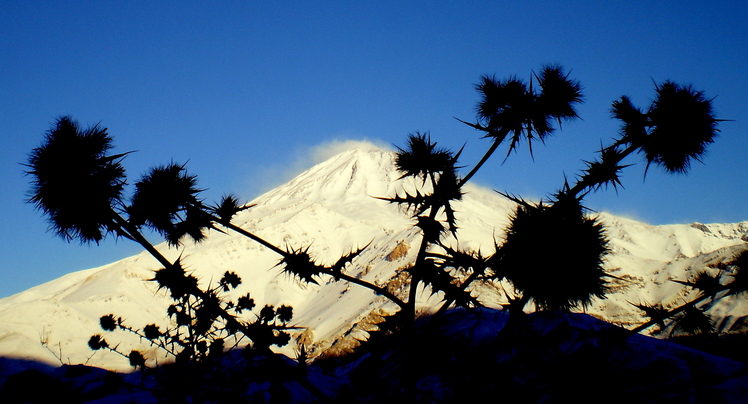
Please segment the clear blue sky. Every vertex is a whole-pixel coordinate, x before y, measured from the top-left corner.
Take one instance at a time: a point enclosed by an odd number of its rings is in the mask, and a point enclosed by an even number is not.
[[[652,169],[644,182],[642,161],[624,173],[624,190],[598,193],[587,200],[588,206],[657,224],[694,222],[734,222],[748,220],[748,4],[744,1],[418,1],[254,2],[138,1],[0,1],[0,180],[3,186],[0,195],[0,298],[77,270],[98,266],[141,251],[133,243],[107,241],[98,247],[68,244],[49,233],[44,218],[24,201],[29,188],[22,164],[57,116],[69,114],[85,125],[101,122],[115,138],[116,152],[138,150],[124,161],[132,182],[152,165],[187,161],[190,172],[198,175],[208,202],[229,191],[251,199],[310,163],[309,151],[334,140],[363,139],[402,145],[409,131],[430,131],[433,139],[455,150],[466,143],[462,164],[473,165],[489,143],[453,117],[472,121],[478,96],[473,87],[482,74],[495,74],[501,78],[514,74],[526,78],[545,63],[562,63],[585,87],[586,103],[578,110],[584,121],[573,122],[535,151],[534,162],[524,148],[502,165],[499,157],[475,178],[478,183],[527,197],[543,197],[561,185],[565,174],[571,178],[602,144],[615,135],[619,125],[608,117],[611,101],[628,94],[639,106],[646,106],[653,95],[653,83],[668,79],[691,84],[713,98],[717,117],[735,120],[720,124],[721,134],[702,164],[695,164],[689,176],[669,176]]]

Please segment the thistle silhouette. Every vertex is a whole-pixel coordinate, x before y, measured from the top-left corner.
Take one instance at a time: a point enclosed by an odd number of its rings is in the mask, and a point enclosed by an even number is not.
[[[686,174],[694,160],[699,162],[719,131],[710,100],[700,91],[668,81],[655,85],[655,96],[648,108],[639,108],[626,96],[612,102],[611,115],[623,124],[609,146],[601,146],[596,158],[587,161],[571,185],[567,179],[550,197],[535,203],[502,192],[517,204],[503,238],[497,241],[492,255],[460,249],[459,215],[454,204],[464,196],[463,187],[502,145],[506,145],[506,160],[526,141],[531,157],[535,143],[544,143],[563,123],[579,118],[575,107],[583,101],[582,86],[558,65],[548,65],[531,75],[529,82],[514,76],[504,80],[484,75],[475,87],[481,98],[477,105],[475,122],[461,121],[492,141],[480,160],[462,177],[458,163],[461,153],[439,147],[428,133],[413,133],[396,153],[395,164],[401,179],[412,178],[422,185],[418,190],[378,197],[406,209],[421,237],[414,259],[402,269],[400,289],[363,280],[347,271],[368,246],[352,250],[332,263],[319,263],[307,246],[277,246],[231,222],[236,213],[252,208],[230,194],[212,206],[201,199],[196,176],[187,173],[186,166],[173,163],[153,168],[136,182],[131,200],[123,199],[126,180],[122,160],[128,153],[110,155],[113,139],[97,125],[83,130],[71,117],[61,117],[46,134],[44,143],[30,153],[27,173],[33,177],[28,201],[47,216],[51,229],[66,241],[99,242],[110,234],[137,242],[161,264],[150,280],[174,300],[166,311],[172,323],[134,328],[112,313],[100,318],[103,331],[122,330],[131,332],[172,356],[176,363],[196,366],[206,376],[202,379],[189,372],[175,371],[165,385],[190,380],[195,397],[226,388],[227,374],[218,367],[226,352],[240,341],[249,342],[244,356],[264,365],[273,362],[271,348],[289,343],[293,309],[289,306],[258,306],[249,293],[233,300],[225,296],[243,284],[240,275],[228,270],[216,284],[205,286],[179,260],[169,261],[142,235],[143,228],[156,231],[172,247],[181,246],[185,239],[202,242],[211,230],[238,232],[276,253],[281,270],[304,283],[317,284],[322,279],[352,283],[392,301],[398,308],[369,331],[369,342],[361,350],[395,332],[406,330],[406,349],[416,347],[414,325],[418,315],[417,296],[422,290],[444,299],[435,315],[443,315],[450,307],[479,308],[483,304],[472,285],[487,282],[505,291],[505,306],[511,315],[523,313],[532,302],[539,311],[567,311],[583,308],[609,292],[604,262],[609,250],[605,227],[582,203],[587,194],[611,187],[619,191],[621,172],[634,164],[625,162],[632,154],[643,154],[647,169],[657,165],[669,173]],[[670,310],[659,304],[635,304],[650,320],[630,332],[635,333],[655,325],[683,332],[710,332],[714,326],[706,310],[718,299],[748,293],[748,252],[718,267],[717,274],[705,270],[692,279],[679,282],[698,292],[696,298]],[[267,377],[293,378],[321,401],[330,400],[306,380],[307,350],[301,346],[297,368],[274,364]],[[89,340],[90,349],[117,351],[135,368],[147,369],[149,361],[140,351],[121,352],[98,333]],[[408,398],[415,399],[416,380],[404,380]],[[261,377],[257,369],[245,369],[241,380],[247,385],[249,375]]]
[[[195,176],[186,174],[185,166],[173,163],[154,168],[135,184],[135,191],[130,203],[122,197],[126,181],[122,160],[128,153],[109,155],[113,142],[107,131],[97,125],[84,130],[71,117],[61,117],[46,134],[44,143],[30,153],[27,174],[32,176],[29,202],[46,215],[52,229],[66,241],[78,240],[83,243],[99,242],[110,234],[137,242],[162,264],[151,280],[169,293],[174,302],[167,310],[173,323],[163,328],[153,323],[139,329],[128,326],[120,317],[110,314],[100,318],[103,331],[118,329],[134,333],[172,356],[176,363],[202,366],[202,381],[196,380],[189,390],[198,395],[204,389],[211,390],[220,360],[224,356],[227,340],[235,345],[244,341],[248,355],[271,355],[270,346],[283,346],[291,340],[287,331],[296,328],[289,325],[294,311],[288,306],[266,306],[251,320],[246,319],[255,307],[253,299],[246,295],[233,302],[221,294],[239,287],[242,279],[235,273],[227,271],[215,286],[204,290],[196,277],[186,271],[180,259],[169,261],[140,233],[143,227],[151,228],[163,236],[170,246],[179,246],[185,236],[197,242],[203,240],[206,231],[220,225],[234,230],[286,256],[291,255],[255,235],[233,225],[230,220],[237,213],[249,207],[240,205],[235,197],[226,195],[218,205],[208,206],[200,199]],[[89,341],[89,347],[94,350],[104,349],[119,353],[135,368],[147,368],[148,359],[140,351],[122,352],[100,335],[94,335]]]
[[[59,118],[53,127],[46,134],[44,144],[31,152],[27,166],[27,173],[33,176],[32,187],[28,201],[33,204],[47,216],[51,228],[56,234],[69,241],[77,239],[83,243],[100,241],[108,234],[118,230],[117,216],[114,210],[119,205],[125,184],[125,171],[120,162],[127,153],[115,155],[107,155],[112,146],[112,140],[106,129],[95,125],[83,130],[77,122],[66,116]]]

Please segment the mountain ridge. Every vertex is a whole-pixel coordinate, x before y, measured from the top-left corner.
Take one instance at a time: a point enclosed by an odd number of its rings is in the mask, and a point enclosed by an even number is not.
[[[422,186],[418,180],[395,181],[400,177],[394,166],[393,153],[373,148],[361,148],[342,153],[307,170],[285,184],[253,199],[254,207],[238,214],[234,223],[280,247],[290,249],[307,249],[319,263],[331,263],[345,253],[369,245],[349,268],[349,273],[382,286],[396,280],[398,271],[414,258],[419,235],[409,216],[396,205],[377,199]],[[126,360],[110,352],[91,352],[85,343],[92,334],[101,334],[98,317],[111,313],[124,317],[128,324],[138,328],[150,323],[168,324],[165,309],[171,300],[149,280],[160,264],[145,252],[104,266],[76,272],[0,300],[0,356],[34,360],[49,364],[84,363],[119,371],[131,370]],[[710,260],[720,260],[745,249],[748,222],[729,224],[687,224],[654,226],[602,212],[598,215],[606,226],[612,250],[606,265],[616,278],[611,282],[616,294],[592,303],[587,312],[615,323],[629,325],[641,321],[631,303],[676,301],[683,298],[683,287],[669,280],[683,280]],[[213,231],[203,243],[172,250],[163,242],[156,247],[171,260],[181,256],[188,270],[194,272],[204,284],[219,279],[224,271],[234,270],[245,280],[240,293],[249,292],[259,304],[291,304],[294,308],[294,324],[311,329],[304,337],[313,339],[312,353],[320,354],[347,333],[360,336],[363,330],[355,330],[355,323],[375,312],[396,310],[393,304],[361,287],[321,278],[318,285],[301,284],[279,268],[279,257],[250,239]],[[506,227],[514,204],[488,189],[466,183],[464,200],[455,203],[461,248],[490,254]],[[725,329],[741,323],[748,315],[748,306],[741,300],[726,301],[718,311],[724,316],[718,327]],[[165,360],[161,354],[131,335],[116,332],[106,339],[121,342],[124,350],[136,347],[155,360]],[[491,308],[502,304],[500,290],[482,289],[480,299]],[[423,293],[418,300],[424,311],[438,303],[441,297]],[[280,350],[293,357],[293,345]]]

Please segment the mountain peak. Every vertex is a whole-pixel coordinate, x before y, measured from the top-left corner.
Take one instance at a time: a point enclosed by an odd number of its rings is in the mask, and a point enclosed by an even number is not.
[[[317,263],[330,264],[349,252],[368,246],[346,269],[347,274],[381,286],[397,283],[399,272],[413,261],[422,235],[409,214],[399,206],[380,199],[418,188],[422,181],[410,178],[398,181],[393,152],[365,143],[341,149],[339,153],[305,171],[289,182],[254,199],[255,206],[238,214],[233,223],[283,249],[307,249]],[[166,310],[171,300],[149,280],[160,265],[145,253],[98,268],[86,270],[52,281],[33,291],[0,300],[0,354],[55,364],[55,352],[61,352],[63,362],[88,364],[116,370],[130,370],[126,359],[100,351],[92,355],[86,344],[91,335],[101,334],[98,317],[114,312],[136,328],[151,323],[169,325]],[[205,284],[220,278],[225,271],[234,271],[244,279],[240,293],[250,293],[258,304],[287,304],[294,307],[294,325],[305,327],[312,342],[307,348],[316,355],[344,336],[359,337],[354,326],[373,312],[397,310],[390,302],[367,289],[322,277],[317,285],[302,284],[279,268],[280,256],[244,236],[213,231],[204,242],[175,250],[164,244],[157,246],[169,259],[179,258]],[[642,319],[630,303],[657,303],[682,297],[682,288],[669,279],[689,280],[690,270],[704,267],[706,262],[744,250],[745,225],[651,226],[602,214],[614,252],[607,259],[614,292],[590,305],[588,312],[619,324],[635,324]],[[483,257],[494,253],[495,241],[502,239],[514,204],[488,189],[468,184],[463,199],[455,203],[460,250],[481,251]],[[747,317],[748,307],[741,301],[733,301],[722,311],[731,321],[719,323],[718,327],[729,327]],[[154,350],[136,337],[117,334],[109,339],[121,343],[121,349],[141,349],[146,355]],[[505,302],[500,286],[475,292],[488,307],[498,307]],[[419,304],[426,310],[442,298],[424,293]],[[295,346],[291,343],[283,352],[293,355]],[[39,342],[43,339],[54,352]]]
[[[393,163],[394,159],[394,153],[378,148],[372,144],[365,143],[357,147],[346,150],[306,170],[287,183],[257,198],[252,202],[259,205],[266,204],[271,204],[284,199],[303,199],[308,201],[337,200],[359,197],[363,195],[380,196],[386,196],[390,185],[397,176]]]

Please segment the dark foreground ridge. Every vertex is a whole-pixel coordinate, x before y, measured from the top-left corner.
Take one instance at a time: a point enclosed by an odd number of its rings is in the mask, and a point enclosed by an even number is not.
[[[702,352],[671,342],[637,334],[632,336],[623,329],[585,314],[540,312],[526,315],[510,315],[505,311],[484,309],[480,310],[454,310],[442,316],[420,318],[413,334],[397,333],[370,339],[357,353],[334,358],[324,358],[302,367],[286,357],[278,355],[248,357],[237,350],[226,357],[221,368],[201,368],[196,364],[180,366],[170,365],[124,375],[81,365],[67,365],[56,369],[40,367],[7,377],[2,388],[3,403],[42,403],[53,397],[67,397],[76,402],[131,402],[146,403],[169,402],[175,399],[192,399],[196,402],[228,402],[238,399],[248,402],[284,402],[301,403],[324,402],[385,402],[408,393],[408,385],[415,385],[415,402],[478,402],[488,399],[512,398],[531,403],[577,402],[748,403],[748,364]],[[294,374],[304,373],[317,392],[310,392],[310,387],[299,384]],[[195,383],[206,383],[217,382],[197,390]],[[4,363],[6,373],[14,363]],[[191,379],[189,389],[183,381]]]

